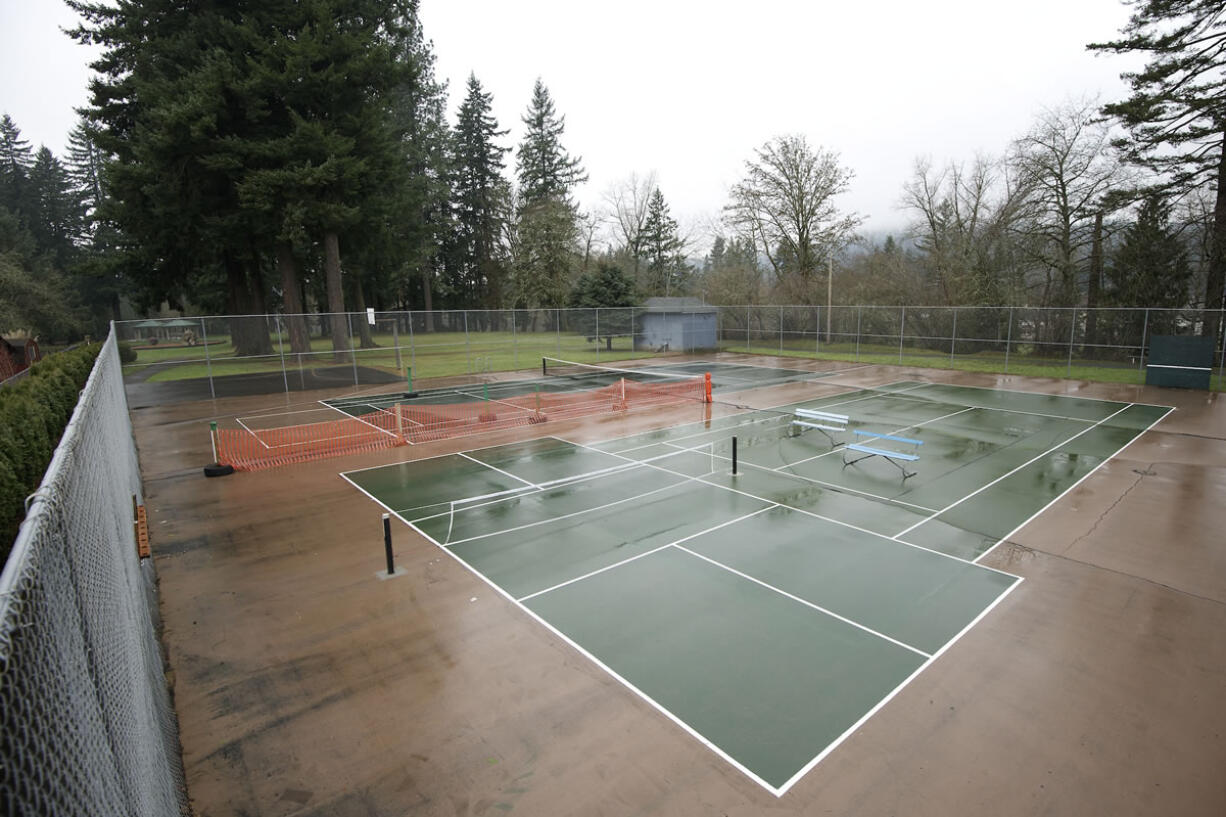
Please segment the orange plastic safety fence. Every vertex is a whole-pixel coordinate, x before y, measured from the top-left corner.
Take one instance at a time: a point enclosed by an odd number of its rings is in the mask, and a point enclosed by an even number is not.
[[[395,432],[393,415],[381,412],[359,420],[347,418],[317,423],[254,431],[223,429],[217,430],[219,463],[231,465],[239,471],[255,471],[295,463],[314,461],[347,454],[381,450],[406,444],[405,440]]]
[[[417,443],[543,422],[625,410],[631,408],[704,400],[704,384],[700,378],[666,383],[647,383],[625,380],[603,387],[565,392],[541,392],[496,399],[450,404],[404,403],[359,417],[262,430],[221,429],[217,431],[218,461],[241,471],[251,471],[351,454],[386,449],[412,442]]]

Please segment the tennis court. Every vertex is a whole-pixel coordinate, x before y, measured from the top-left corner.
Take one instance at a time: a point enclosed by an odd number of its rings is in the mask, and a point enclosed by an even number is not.
[[[1006,596],[1021,579],[976,561],[1167,414],[1168,407],[907,381],[864,390],[829,384],[827,396],[591,444],[551,436],[345,473],[345,479],[443,549],[678,725],[770,792],[780,796]],[[846,430],[829,434],[797,424],[797,409],[846,417]],[[711,367],[715,388],[747,389],[760,374],[718,368]],[[882,453],[853,462],[847,453],[854,440],[867,440]],[[909,457],[901,474],[889,452]]]

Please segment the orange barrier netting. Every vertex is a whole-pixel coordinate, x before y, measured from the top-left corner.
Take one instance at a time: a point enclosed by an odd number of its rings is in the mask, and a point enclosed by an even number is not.
[[[623,379],[609,386],[566,392],[539,392],[503,398],[451,404],[402,403],[363,416],[257,431],[226,429],[217,430],[218,461],[245,472],[363,452],[543,422],[549,419],[565,419],[642,407],[709,399],[702,378],[664,383],[645,383]]]

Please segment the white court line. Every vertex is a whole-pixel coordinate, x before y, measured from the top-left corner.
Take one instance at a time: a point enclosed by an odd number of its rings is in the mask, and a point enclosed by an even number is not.
[[[685,483],[685,479],[666,486],[596,506],[565,514],[557,515],[537,521],[473,536],[463,539],[445,542],[443,547],[452,547],[456,545],[477,540],[519,531],[598,511],[643,498],[674,488]],[[414,520],[415,523],[438,517],[443,514],[436,514]],[[701,481],[696,476],[693,481]],[[636,469],[626,469],[630,472]]]
[[[1053,499],[1041,509],[1003,536],[994,544],[974,559],[977,564],[1000,545],[1006,541],[1087,479],[1133,444],[1174,411],[1174,407],[1169,407],[1165,412],[1145,429],[1135,436],[1113,454],[1105,458],[1101,462]]]
[[[960,409],[935,418],[910,425],[897,428],[887,433],[891,434],[896,434],[909,429],[922,427],[922,426],[980,408],[972,406]],[[837,449],[833,448],[823,453],[771,470],[778,471],[784,468],[788,468],[818,459],[836,453]],[[866,424],[865,421],[856,419],[861,425]]]
[[[825,516],[809,510],[786,504],[747,492],[709,481],[705,476],[699,480],[714,487],[766,502],[773,502],[796,512],[872,536],[911,548],[929,553],[939,557],[955,561],[965,565],[971,565],[1017,579],[1016,575],[985,565],[979,565],[970,560],[902,540],[840,520]],[[640,461],[622,457],[628,462],[633,463],[648,464],[653,468],[675,475],[690,478],[686,475],[654,464],[651,459]],[[701,449],[682,449],[686,451],[694,451],[701,452]],[[570,443],[580,447],[588,447],[580,443]],[[621,457],[617,453],[605,451],[605,453]]]
[[[769,590],[872,635],[917,654],[925,658],[931,658],[931,654],[898,640],[807,600],[776,587],[770,584],[704,555],[677,544],[677,549],[696,557],[737,576],[759,585]]]
[[[391,437],[399,439],[398,435],[379,427],[362,419],[358,416],[352,415],[321,400],[318,402],[336,411],[340,414],[349,419],[355,420],[381,433]],[[376,411],[384,411],[386,410],[376,408]]]
[[[1095,428],[1126,410],[1134,404],[1128,404],[1115,412],[1056,445],[1050,447],[1026,462],[952,503],[926,519],[919,521],[890,538],[896,539],[939,516],[1020,470],[1026,467]]]
[[[250,434],[266,449],[270,450],[270,446],[260,438],[259,434],[254,431],[245,424],[241,418],[235,417],[235,421]]]
[[[665,549],[678,546],[682,543],[744,520],[756,515],[780,506],[773,504],[767,506],[682,538],[626,559],[524,596],[517,600],[522,602],[567,586],[642,558]]]
[[[411,529],[454,559],[467,570],[509,602],[621,684],[628,690],[751,780],[778,797],[783,793],[730,755],[713,742],[645,693],[602,661],[596,656],[501,588],[471,565],[349,479],[344,472],[340,476],[377,504],[399,519]]]
[[[926,382],[921,385],[953,388],[958,389],[973,389],[982,391],[1003,392],[1044,397],[1053,397],[1061,399],[1079,400],[1089,402],[1109,403],[1120,406],[1124,401],[1065,394],[1029,391],[1014,389],[933,382]],[[1158,408],[1172,408],[1168,406],[1136,402],[1127,404]]]
[[[976,625],[1022,583],[1022,577],[1013,577],[1017,580],[999,596],[957,634],[933,654],[912,673],[809,762],[799,770],[787,781],[775,791],[777,797],[781,797],[796,783],[839,746],[934,662]]]
[[[773,473],[779,473],[802,481],[824,486],[843,492],[856,494],[889,503],[903,505],[930,513],[937,509],[888,497],[799,474],[787,473],[750,462],[740,458],[739,465]],[[700,450],[678,446],[671,442],[665,442],[664,445],[672,446],[684,451],[696,451]],[[724,461],[730,462],[731,457],[713,453],[712,456]],[[799,462],[806,462],[814,458],[810,458]]]
[[[457,455],[472,462],[483,466],[534,488],[539,488],[538,484],[492,465],[468,455],[469,454],[461,452]]]

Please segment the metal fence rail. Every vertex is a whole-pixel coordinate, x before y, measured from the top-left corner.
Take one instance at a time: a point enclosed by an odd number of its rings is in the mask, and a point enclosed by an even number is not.
[[[120,338],[134,345],[137,358],[123,368],[128,383],[199,380],[201,397],[220,397],[262,390],[266,392],[352,387],[401,381],[408,369],[418,378],[465,375],[478,377],[489,372],[534,368],[544,356],[591,362],[719,351],[1072,376],[1124,379],[1129,369],[1141,383],[1152,336],[1199,334],[1212,311],[1201,310],[998,307],[752,306],[691,306],[668,309],[624,308],[594,309],[465,310],[289,315],[222,316],[119,322]],[[1226,338],[1215,343],[1215,373],[1222,378]],[[341,351],[333,348],[335,334],[344,342]]]
[[[9,560],[0,576],[0,808],[7,814],[163,816],[188,813],[176,728],[154,630],[151,569],[138,558],[132,523],[133,497],[141,495],[138,465],[124,391],[115,333],[112,329],[38,491],[32,498]]]

